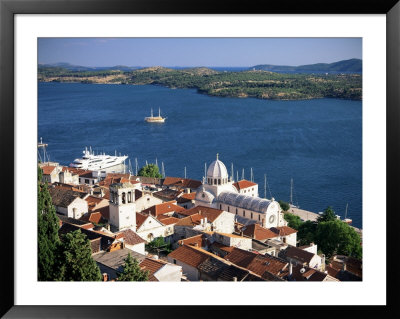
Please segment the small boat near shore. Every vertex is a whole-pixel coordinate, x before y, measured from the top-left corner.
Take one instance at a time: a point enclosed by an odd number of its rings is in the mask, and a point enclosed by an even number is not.
[[[145,117],[145,121],[151,123],[164,123],[166,119],[166,117],[164,118],[162,117],[160,111],[160,107],[159,109],[159,115],[157,116],[153,116],[153,109],[151,109],[151,116],[149,117]]]

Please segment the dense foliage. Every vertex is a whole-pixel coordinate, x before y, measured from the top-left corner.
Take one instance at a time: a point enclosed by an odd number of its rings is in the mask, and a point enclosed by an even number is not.
[[[338,98],[362,100],[362,76],[358,74],[286,74],[263,71],[219,72],[205,68],[197,68],[177,70],[159,67],[146,68],[132,71],[110,70],[88,71],[75,71],[54,67],[40,67],[38,74],[39,81],[60,81],[90,83],[113,83],[142,85],[147,84],[161,85],[172,88],[196,88],[198,92],[214,96],[227,97],[252,97],[264,99],[291,100],[318,98]]]
[[[283,211],[287,211],[291,208],[290,207],[289,203],[285,202],[286,201],[279,200],[278,202]]]
[[[288,226],[298,230],[297,237],[299,241],[299,245],[307,245],[313,242],[317,244],[320,251],[325,254],[329,258],[336,254],[341,254],[358,258],[362,258],[362,253],[361,238],[353,228],[337,218],[331,206],[325,209],[323,214],[318,218],[317,222],[307,221],[303,222],[298,216],[289,213],[285,213],[284,217],[288,222]]]
[[[61,238],[62,243],[60,257],[62,262],[61,269],[61,280],[68,281],[100,281],[102,278],[99,268],[91,256],[92,254],[90,243],[86,235],[79,230],[68,233]]]
[[[60,238],[58,232],[60,224],[46,183],[42,182],[43,171],[38,166],[38,281],[92,281],[101,280],[101,275],[97,265],[91,256],[91,250],[90,243],[86,236],[79,231],[71,232]]]
[[[162,238],[161,236],[154,239],[146,245],[146,250],[150,252],[159,254],[161,252],[168,254],[173,250],[171,244],[165,242],[163,236]]]
[[[151,177],[158,178],[162,178],[162,176],[160,172],[159,173],[159,168],[157,165],[153,164],[147,164],[140,169],[138,173],[138,176]]]
[[[148,281],[149,273],[149,271],[141,269],[138,261],[136,258],[132,258],[131,254],[129,253],[127,257],[126,257],[124,261],[123,272],[118,275],[118,281]]]
[[[57,255],[60,243],[58,235],[59,221],[55,211],[47,185],[47,183],[42,183],[42,171],[40,167],[38,167],[38,281],[51,281],[57,279],[59,271],[57,262]]]

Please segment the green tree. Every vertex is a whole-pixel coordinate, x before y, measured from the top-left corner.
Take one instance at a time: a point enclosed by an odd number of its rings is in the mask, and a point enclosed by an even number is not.
[[[320,215],[317,220],[319,222],[317,223],[323,222],[332,221],[337,219],[336,215],[332,207],[330,206],[329,206],[324,210],[323,214]]]
[[[354,257],[359,259],[362,258],[361,238],[355,231],[352,227],[340,220],[336,219],[330,221],[317,223],[318,225],[315,234],[315,241],[323,253],[329,258],[336,254],[340,254]]]
[[[300,246],[304,245],[308,245],[312,242],[315,242],[315,235],[317,224],[314,222],[310,221],[306,221],[302,223],[298,229],[298,232],[297,237],[299,241]]]
[[[149,271],[141,269],[139,263],[137,259],[132,257],[130,253],[128,253],[128,256],[124,259],[125,263],[123,267],[123,271],[122,273],[118,275],[118,280],[121,281],[148,281]]]
[[[163,237],[159,236],[160,237],[157,237],[147,244],[146,245],[146,250],[152,252],[158,253],[163,252],[167,254],[170,254],[168,253],[172,252],[172,247],[171,243],[167,243],[165,242]]]
[[[278,202],[283,211],[287,211],[291,208],[290,207],[289,203],[285,202],[281,200],[278,201]]]
[[[299,230],[300,226],[304,223],[303,222],[299,216],[289,213],[285,213],[284,215],[284,219],[288,222],[288,226],[297,230]]]
[[[159,167],[157,165],[153,164],[149,164],[144,166],[139,170],[138,174],[139,176],[150,177],[158,178],[162,178],[162,176],[159,171]]]
[[[61,237],[62,245],[61,249],[62,263],[60,280],[69,281],[100,281],[102,278],[99,268],[91,256],[92,254],[90,243],[86,235],[79,230],[70,232]]]
[[[38,166],[38,244],[38,281],[49,281],[56,280],[59,275],[59,266],[57,262],[58,258],[57,254],[59,249],[60,241],[58,234],[59,225],[59,221],[56,215],[54,206],[52,204],[52,200],[46,183],[42,183],[42,178],[43,174],[42,169]]]

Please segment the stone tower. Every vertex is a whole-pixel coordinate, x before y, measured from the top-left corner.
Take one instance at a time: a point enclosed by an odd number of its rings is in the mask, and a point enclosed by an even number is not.
[[[109,223],[113,226],[118,230],[126,229],[127,228],[131,228],[136,232],[136,213],[135,194],[135,190],[134,186],[130,183],[115,183],[110,185],[110,203],[109,207],[110,217]]]

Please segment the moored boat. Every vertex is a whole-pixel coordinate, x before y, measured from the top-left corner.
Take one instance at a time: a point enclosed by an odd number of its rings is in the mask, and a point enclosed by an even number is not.
[[[119,156],[116,154],[113,156],[103,153],[95,155],[91,148],[88,151],[87,146],[83,152],[82,158],[75,159],[69,166],[72,167],[91,170],[96,170],[103,169],[119,165],[123,163],[128,157],[127,155]]]

